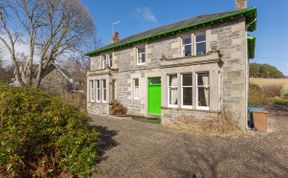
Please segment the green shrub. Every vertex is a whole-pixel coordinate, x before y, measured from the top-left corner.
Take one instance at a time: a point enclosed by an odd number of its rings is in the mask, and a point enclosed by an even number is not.
[[[49,96],[36,89],[24,88],[14,88],[0,84],[0,152],[0,178],[2,169],[2,175],[8,174],[11,177],[55,177],[62,176],[71,177],[75,176],[80,177],[86,177],[91,171],[97,157],[96,151],[98,132],[88,127],[88,119],[86,115],[80,112],[75,108],[65,103],[59,98]]]
[[[284,93],[284,97],[287,98],[288,98],[288,92],[286,93]]]

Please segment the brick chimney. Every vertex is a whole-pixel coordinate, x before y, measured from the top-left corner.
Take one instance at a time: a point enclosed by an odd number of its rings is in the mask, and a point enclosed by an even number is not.
[[[236,10],[240,10],[244,9],[248,7],[247,0],[235,0],[236,8]]]
[[[119,33],[118,32],[114,32],[111,39],[111,43],[115,43],[119,41]]]

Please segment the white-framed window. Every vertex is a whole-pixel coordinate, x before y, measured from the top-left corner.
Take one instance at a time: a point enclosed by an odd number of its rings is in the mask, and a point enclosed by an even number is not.
[[[181,52],[182,50],[182,57],[189,56],[193,55],[192,54],[192,40],[191,35],[185,35],[187,36],[183,36],[181,42],[182,40]]]
[[[196,75],[197,80],[196,83],[196,95],[197,105],[197,109],[203,109],[208,110],[209,108],[210,93],[209,78],[209,72],[197,72]]]
[[[96,81],[96,102],[100,102],[101,100],[101,89],[100,80],[96,80],[95,83]]]
[[[107,94],[106,90],[107,92],[106,79],[102,79],[102,83],[101,81],[102,85],[102,101],[104,104],[107,100]]]
[[[195,34],[195,52],[196,54],[194,55],[201,55],[206,54],[206,32],[199,32]]]
[[[133,98],[136,100],[140,99],[139,98],[139,78],[134,78],[133,81]]]
[[[168,76],[168,107],[177,107],[178,101],[178,89],[177,74],[171,74],[169,75]]]
[[[89,80],[89,97],[91,102],[94,102],[95,100],[95,85],[94,80]]]
[[[113,57],[112,53],[108,54],[106,56],[106,65],[110,67],[111,68],[113,64]]]
[[[184,108],[188,108],[192,109],[193,103],[193,77],[192,73],[184,73],[182,74],[181,75],[181,107]]]
[[[145,51],[145,46],[141,46],[143,47],[138,47],[137,50],[137,65],[142,65],[146,63],[146,51],[145,53],[146,49]]]

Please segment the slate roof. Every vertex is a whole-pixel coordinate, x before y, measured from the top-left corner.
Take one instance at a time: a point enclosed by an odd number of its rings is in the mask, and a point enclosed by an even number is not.
[[[167,25],[157,28],[149,30],[145,32],[139,33],[126,38],[122,39],[115,43],[109,44],[103,47],[96,50],[90,52],[85,55],[89,56],[93,56],[98,54],[102,52],[106,52],[110,50],[117,49],[130,45],[141,42],[154,40],[158,38],[165,37],[182,31],[188,29],[197,28],[201,27],[215,23],[222,23],[227,20],[232,20],[238,16],[242,16],[246,17],[246,23],[254,22],[253,21],[256,17],[256,8],[248,8],[243,10],[237,11],[232,11],[207,15],[204,15],[195,17],[175,23]],[[256,22],[251,25],[252,26],[248,30],[252,31],[256,29]]]

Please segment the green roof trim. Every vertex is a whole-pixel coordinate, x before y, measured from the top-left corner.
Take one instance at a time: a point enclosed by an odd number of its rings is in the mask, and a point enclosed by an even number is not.
[[[248,44],[248,55],[249,59],[253,59],[255,56],[256,42],[256,37],[251,35],[249,35],[247,36]]]
[[[177,27],[171,29],[165,30],[165,26],[158,29],[160,33],[153,33],[145,35],[146,36],[137,37],[137,34],[133,39],[133,35],[132,37],[121,40],[119,42],[105,46],[96,50],[86,53],[86,55],[91,57],[99,54],[103,52],[107,52],[113,50],[118,49],[136,44],[143,42],[147,42],[150,41],[164,37],[170,36],[184,31],[206,26],[225,22],[241,16],[246,18],[246,24],[250,24],[249,28],[248,26],[248,31],[252,31],[256,30],[256,25],[257,9],[255,8],[248,8],[238,11],[234,11],[227,13],[222,13],[226,15],[217,14],[220,16],[218,16],[210,19],[188,24]],[[163,28],[163,31],[160,30],[162,28]],[[201,18],[201,16],[198,17]],[[215,16],[217,15],[216,13]]]

